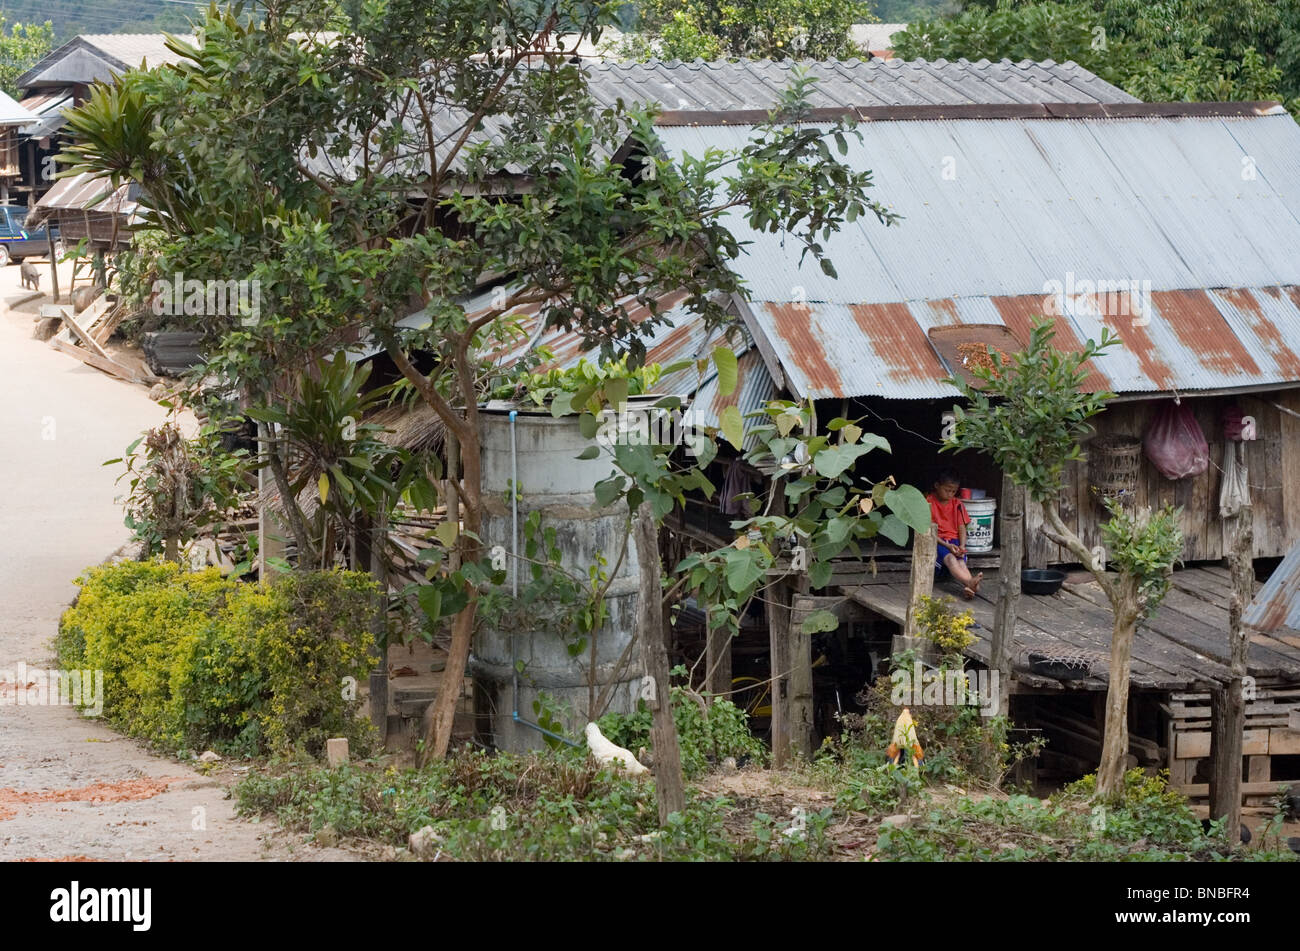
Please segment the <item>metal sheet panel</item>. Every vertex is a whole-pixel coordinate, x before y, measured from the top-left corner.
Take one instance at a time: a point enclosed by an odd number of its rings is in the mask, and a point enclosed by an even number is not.
[[[1245,625],[1264,631],[1274,631],[1284,628],[1300,629],[1300,543],[1291,549],[1244,611],[1242,618]]]
[[[1287,115],[1251,117],[879,121],[862,124],[863,141],[849,140],[848,163],[873,174],[875,196],[903,219],[887,229],[872,216],[861,217],[824,242],[839,271],[838,280],[824,276],[813,261],[799,262],[800,244],[752,231],[737,213],[727,220],[738,239],[754,242],[737,265],[756,299],[865,303],[1041,293],[1048,281],[1148,281],[1153,290],[1217,287],[1260,287],[1300,283],[1300,179],[1286,176],[1299,171],[1300,127]],[[673,157],[744,145],[752,131],[747,126],[661,127],[656,131]]]
[[[914,399],[956,396],[956,390],[943,382],[948,374],[927,333],[934,326],[1002,324],[1023,344],[1036,317],[1051,317],[1056,334],[1054,345],[1067,352],[1077,352],[1087,339],[1098,340],[1104,327],[1119,337],[1119,344],[1086,365],[1085,388],[1123,393],[1209,390],[1300,381],[1300,287],[1198,290],[1153,293],[1150,305],[1139,306],[1123,293],[1066,298],[1037,295],[941,299],[900,303],[870,304],[753,302],[755,329],[775,350],[794,393],[819,398],[862,396]]]
[[[815,61],[801,63],[816,80],[809,98],[814,107],[990,104],[999,103],[1110,103],[1139,101],[1074,63],[1018,62],[875,60]],[[773,107],[790,81],[792,64],[760,60],[692,62],[652,60],[644,63],[584,63],[590,95],[599,103],[609,107],[621,98],[629,107],[655,103],[667,110],[766,110]],[[351,175],[360,161],[359,153],[342,160],[319,151],[316,156],[301,156],[305,165],[320,174]],[[459,131],[467,113],[448,109],[431,117],[435,136],[443,141]],[[493,115],[470,138],[470,144],[500,140],[509,133],[509,120]],[[414,142],[424,141],[420,117],[408,115],[403,122]],[[466,166],[459,155],[452,165],[458,172]],[[526,170],[513,165],[505,171],[519,175]]]
[[[1076,349],[1108,328],[1123,342],[1090,366],[1089,386],[1124,392],[1219,389],[1300,380],[1300,161],[1300,128],[1288,115],[1131,118],[873,121],[862,125],[863,142],[850,142],[849,164],[874,173],[875,195],[904,217],[895,228],[863,216],[824,242],[840,276],[830,279],[811,261],[799,262],[799,242],[751,230],[737,214],[727,220],[738,241],[750,242],[734,266],[746,282],[758,331],[772,344],[794,389],[802,395],[922,398],[954,395],[925,334],[933,325],[1000,322],[1025,341],[1034,315],[1053,314],[1059,347]],[[673,157],[741,145],[751,132],[743,126],[696,126],[657,129]]]

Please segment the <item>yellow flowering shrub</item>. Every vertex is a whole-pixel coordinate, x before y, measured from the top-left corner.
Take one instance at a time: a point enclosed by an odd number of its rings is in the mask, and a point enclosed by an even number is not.
[[[104,671],[104,716],[119,729],[170,750],[215,749],[234,754],[320,754],[328,737],[347,736],[355,749],[365,750],[373,736],[369,721],[358,716],[357,689],[374,665],[370,627],[376,587],[367,574],[342,571],[287,573],[261,585],[223,579],[215,568],[192,574],[171,563],[128,562],[89,570],[78,582],[81,594],[62,619],[56,645],[62,667]]]

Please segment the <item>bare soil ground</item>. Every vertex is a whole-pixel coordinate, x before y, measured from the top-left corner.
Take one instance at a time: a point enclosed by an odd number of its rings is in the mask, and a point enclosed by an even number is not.
[[[161,421],[166,412],[149,399],[147,389],[118,381],[30,337],[44,298],[12,310],[0,305],[0,658],[0,669],[15,670],[20,662],[41,671],[54,667],[50,642],[62,612],[77,592],[73,581],[84,568],[101,561],[126,541],[115,467],[102,467],[102,461],[119,456],[140,431]],[[156,755],[96,721],[80,717],[68,706],[17,706],[13,692],[0,697],[0,860],[240,860],[259,859],[330,860],[354,858],[350,852],[308,846],[271,825],[237,819],[225,791],[241,774],[228,766],[207,776],[190,765]],[[21,295],[18,265],[0,268],[0,303]],[[48,290],[48,265],[44,265],[42,286]],[[136,359],[129,351],[118,358]]]

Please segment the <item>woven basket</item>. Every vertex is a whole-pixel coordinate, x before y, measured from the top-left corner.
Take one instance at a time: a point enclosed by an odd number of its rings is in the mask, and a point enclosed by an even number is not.
[[[1107,497],[1126,505],[1132,504],[1136,497],[1143,444],[1139,438],[1125,435],[1105,435],[1094,438],[1088,445],[1089,481],[1090,491],[1100,505]]]

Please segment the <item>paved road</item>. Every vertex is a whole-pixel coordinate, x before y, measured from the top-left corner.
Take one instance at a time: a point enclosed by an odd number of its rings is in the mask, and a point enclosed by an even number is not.
[[[53,667],[51,640],[62,612],[77,591],[72,579],[128,541],[115,482],[120,467],[102,467],[102,461],[119,456],[140,431],[161,421],[165,411],[150,400],[145,389],[117,381],[30,337],[38,301],[15,312],[0,304],[0,670]],[[231,770],[207,777],[175,760],[151,755],[142,746],[65,707],[15,705],[13,691],[0,692],[0,860],[86,856],[93,859],[157,860],[339,857],[342,853],[299,846],[296,839],[261,825],[235,819],[225,793]],[[19,267],[0,267],[0,303],[19,293]]]

